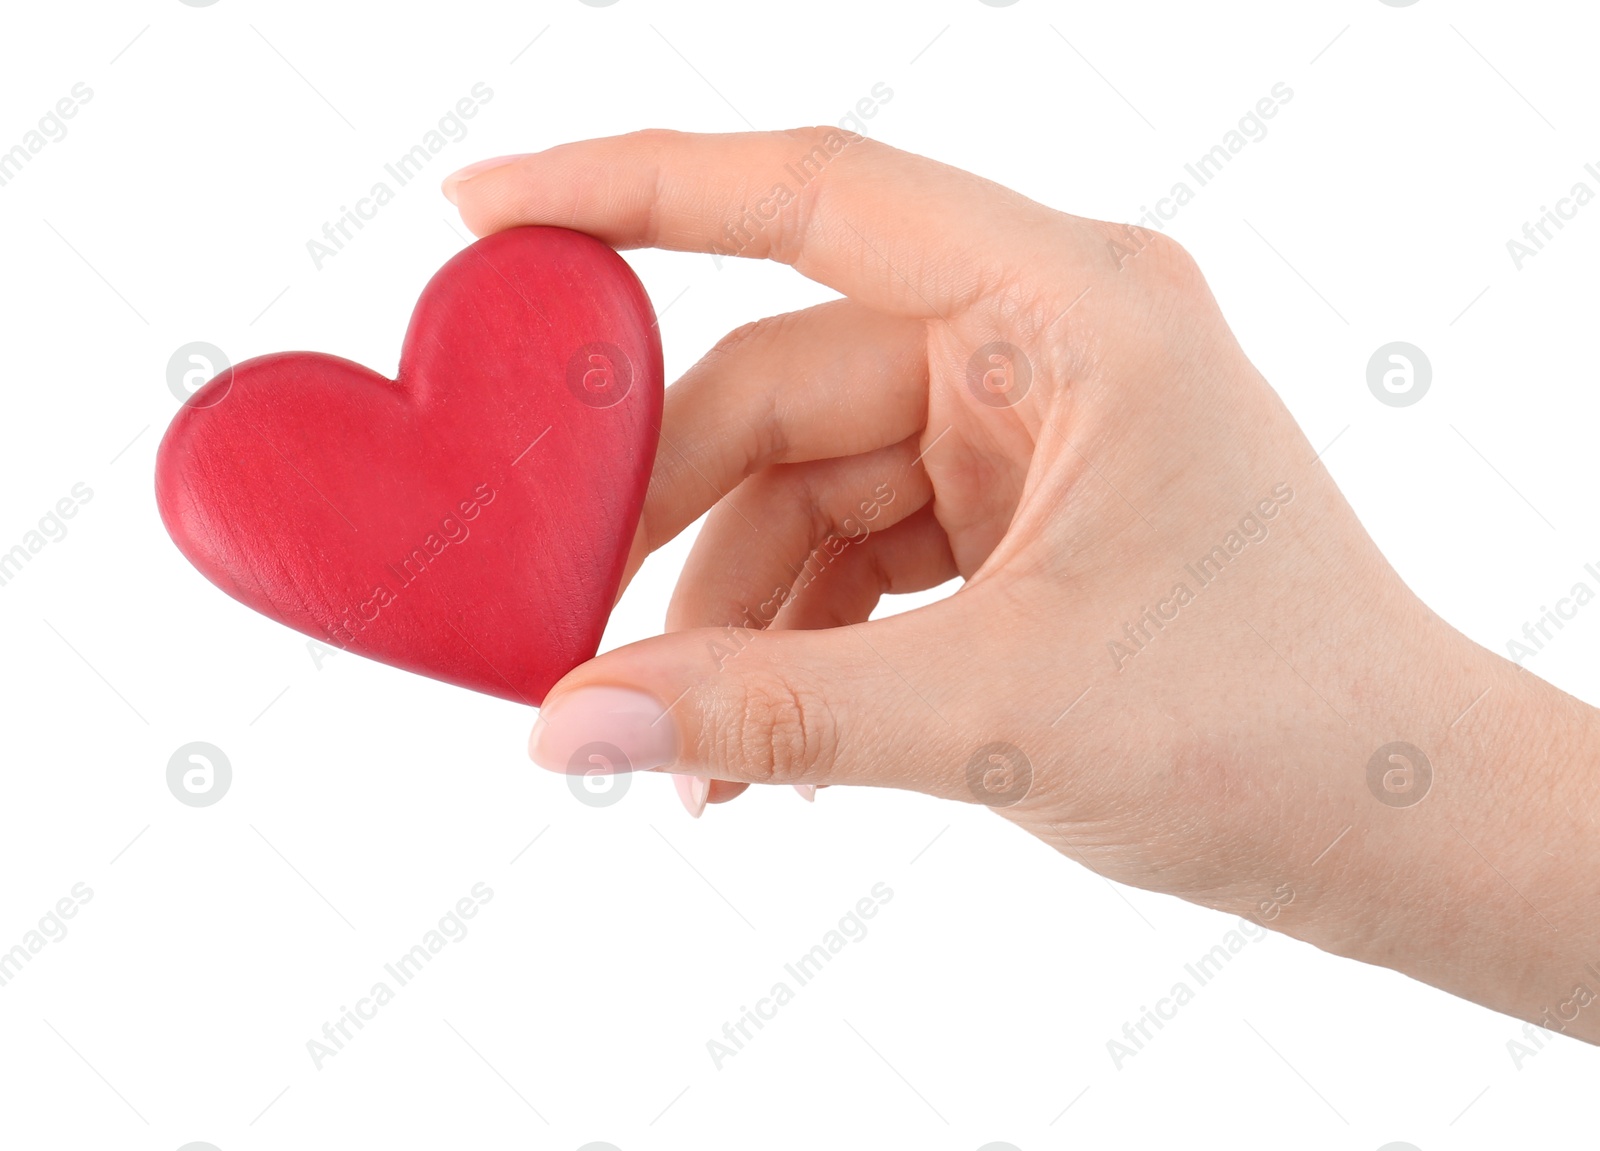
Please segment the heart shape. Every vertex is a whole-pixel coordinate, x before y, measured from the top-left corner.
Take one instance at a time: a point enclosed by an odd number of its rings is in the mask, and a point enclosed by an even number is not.
[[[394,380],[337,357],[297,351],[242,361],[194,392],[171,423],[157,452],[156,491],[163,523],[182,552],[207,579],[252,609],[330,645],[474,690],[536,706],[561,675],[595,654],[618,590],[649,480],[660,423],[664,384],[659,334],[647,293],[625,261],[601,241],[566,229],[524,226],[481,239],[454,257],[429,281],[413,313]]]

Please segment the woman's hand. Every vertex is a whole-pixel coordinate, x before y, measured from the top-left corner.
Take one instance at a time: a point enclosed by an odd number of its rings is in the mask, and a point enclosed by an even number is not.
[[[612,243],[778,260],[843,294],[843,299],[738,328],[668,391],[658,459],[629,569],[710,510],[672,601],[667,634],[608,653],[575,670],[550,692],[531,741],[535,760],[558,771],[588,742],[613,743],[634,767],[682,775],[695,810],[750,783],[884,785],[984,804],[1105,876],[1247,916],[1336,952],[1395,967],[1472,999],[1593,1040],[1600,1031],[1600,904],[1588,895],[1595,861],[1597,713],[1464,639],[1416,599],[1376,549],[1281,401],[1240,350],[1192,259],[1163,235],[1058,213],[977,177],[832,129],[722,136],[651,132],[564,146],[453,176],[445,187],[478,235],[525,223],[570,226]],[[965,586],[934,605],[868,623],[881,594],[931,588],[959,574]]]

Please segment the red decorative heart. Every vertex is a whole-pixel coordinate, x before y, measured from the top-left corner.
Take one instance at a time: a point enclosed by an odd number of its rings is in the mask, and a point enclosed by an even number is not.
[[[458,685],[536,706],[561,675],[595,654],[621,578],[651,472],[662,407],[662,355],[653,310],[635,274],[615,252],[594,238],[562,229],[527,226],[482,239],[454,257],[430,280],[412,315],[395,381],[336,357],[298,352],[261,356],[226,370],[194,393],[169,426],[157,455],[156,488],[162,520],[183,554],[213,583],[258,612],[328,644]]]

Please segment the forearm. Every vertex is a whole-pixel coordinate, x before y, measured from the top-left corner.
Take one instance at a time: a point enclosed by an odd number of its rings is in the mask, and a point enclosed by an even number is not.
[[[1411,792],[1380,797],[1362,770],[1349,832],[1307,878],[1314,895],[1284,929],[1326,949],[1398,970],[1476,1002],[1578,1038],[1600,1043],[1600,899],[1595,898],[1600,845],[1600,713],[1456,633],[1442,630],[1430,656],[1450,672],[1427,682],[1407,703],[1411,717],[1392,738],[1414,740],[1432,766],[1425,795],[1415,774]],[[1405,757],[1394,761],[1395,783],[1405,783]]]

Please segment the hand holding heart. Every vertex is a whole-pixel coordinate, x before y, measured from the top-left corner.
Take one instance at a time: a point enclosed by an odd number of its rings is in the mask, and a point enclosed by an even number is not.
[[[1416,599],[1375,547],[1282,402],[1240,350],[1193,260],[1167,237],[1059,213],[976,177],[833,129],[727,136],[645,133],[568,145],[463,172],[445,187],[480,236],[531,223],[577,228],[610,243],[776,260],[842,293],[842,299],[738,328],[667,391],[658,453],[626,571],[708,512],[671,604],[665,635],[603,654],[552,687],[531,741],[536,761],[561,771],[590,743],[612,744],[634,769],[665,769],[693,780],[691,796],[721,801],[751,783],[880,785],[985,804],[1102,875],[1252,917],[1330,950],[1391,966],[1483,1003],[1543,1022],[1600,950],[1600,903],[1565,896],[1595,863],[1596,791],[1573,783],[1573,766],[1600,757],[1597,713],[1468,641]],[[869,622],[880,595],[934,587],[958,575],[961,590],[931,606]],[[1432,781],[1415,799],[1383,798],[1396,762]],[[1587,1011],[1570,1032],[1600,1038],[1600,1011]]]

